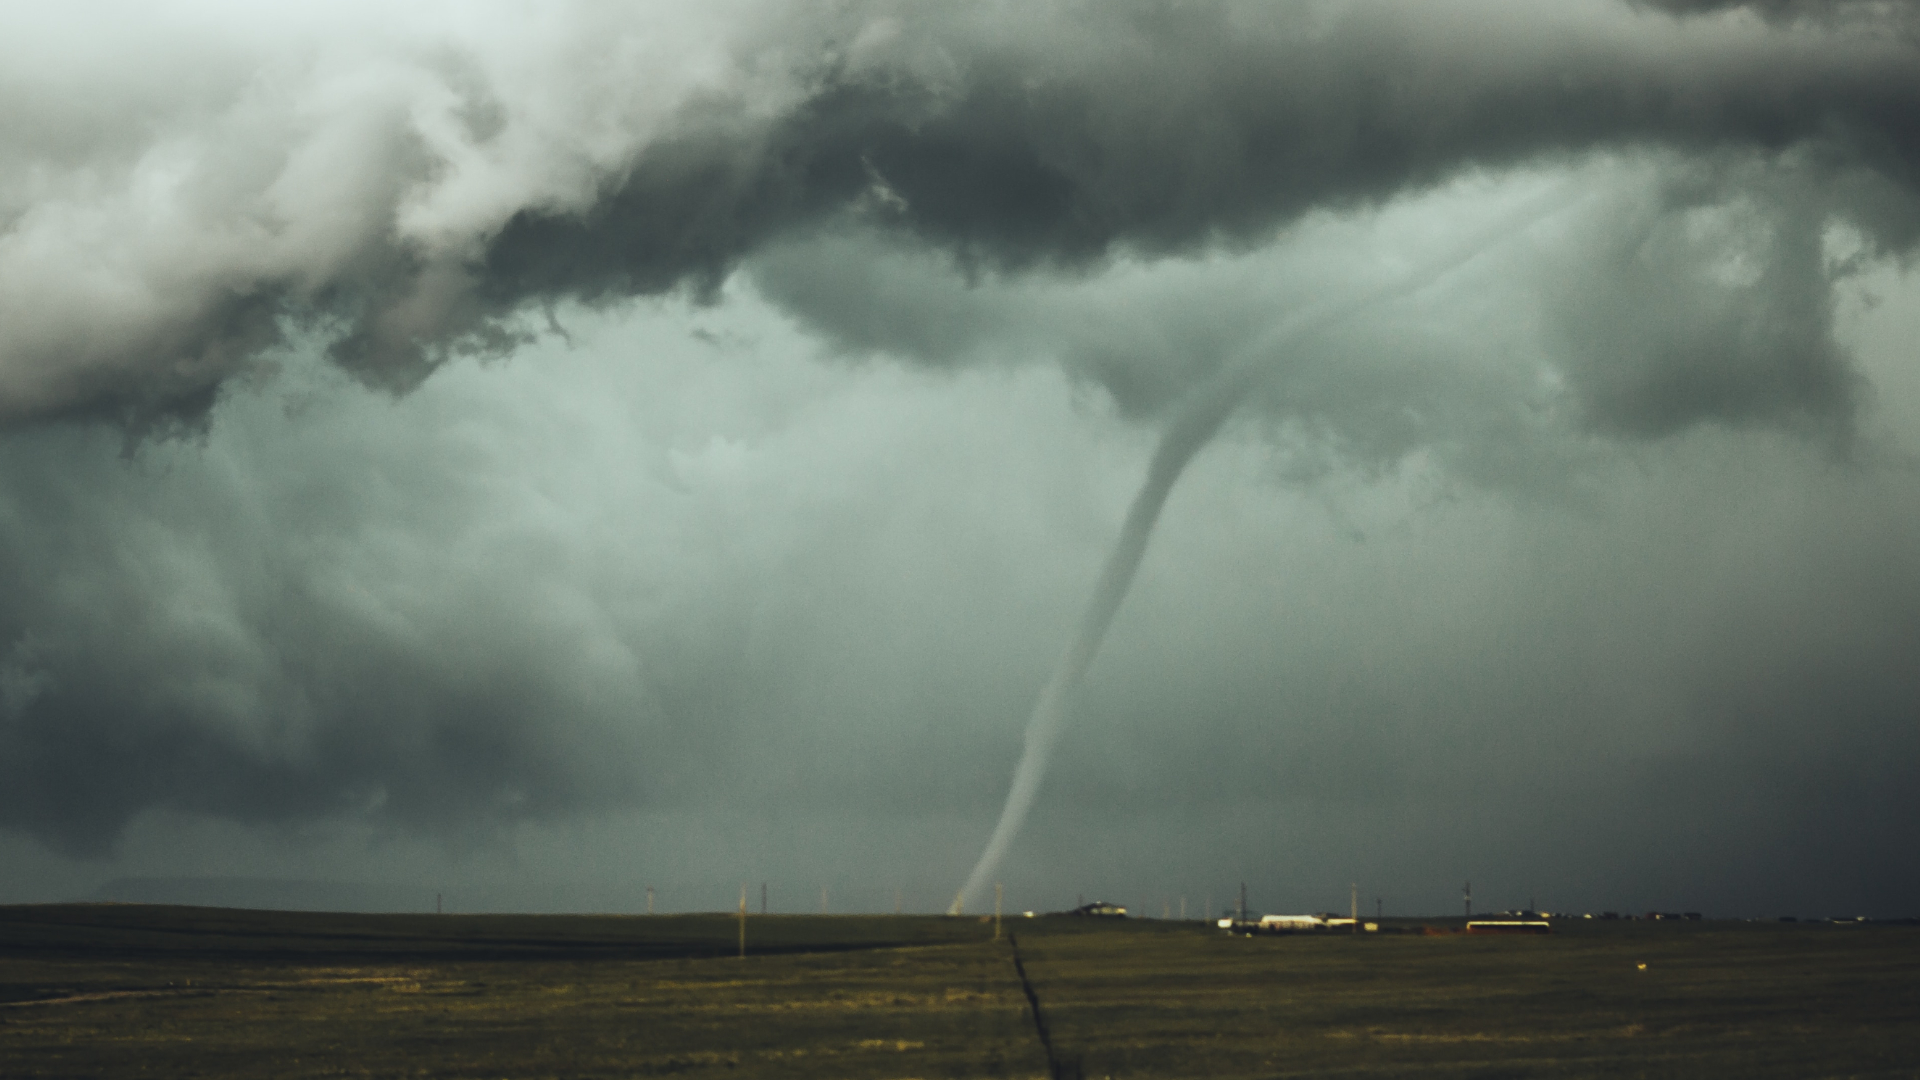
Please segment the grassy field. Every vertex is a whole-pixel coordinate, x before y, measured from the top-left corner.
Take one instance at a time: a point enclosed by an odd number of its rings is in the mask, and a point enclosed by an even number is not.
[[[1798,1077],[1920,1074],[1920,931],[1913,928],[1616,923],[1597,926],[1574,924],[1549,937],[1321,936],[1258,939],[1135,935],[1122,951],[1093,937],[1021,937],[1021,950],[1061,1060],[1091,1076],[1561,1076]]]
[[[1395,934],[1234,938],[1194,923],[1009,919],[1003,939],[972,917],[751,917],[748,958],[735,957],[737,924],[729,916],[398,916],[320,915],[118,905],[0,907],[0,1076],[814,1077],[1715,1076],[1920,1076],[1920,928],[1720,923],[1573,923],[1539,939]]]

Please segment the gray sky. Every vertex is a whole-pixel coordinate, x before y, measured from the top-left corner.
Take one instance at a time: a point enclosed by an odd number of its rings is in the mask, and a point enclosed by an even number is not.
[[[1068,724],[1030,821],[1002,870],[1014,907],[1224,902],[1243,879],[1265,910],[1344,907],[1349,881],[1396,912],[1452,912],[1469,877],[1480,907],[1912,915],[1920,825],[1920,366],[1920,14],[1907,4],[1687,3],[1173,5],[656,5],[344,5],[297,17],[213,1],[6,15],[0,29],[0,888],[0,902],[76,897],[130,876],[357,882],[464,908],[606,909],[727,907],[748,879],[788,910],[943,909],[995,823],[1035,696],[1072,631],[1164,424],[1225,369],[1260,371],[1232,419],[1181,479]]]

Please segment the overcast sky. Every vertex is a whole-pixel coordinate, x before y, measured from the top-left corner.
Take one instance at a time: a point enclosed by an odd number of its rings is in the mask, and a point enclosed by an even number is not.
[[[1141,908],[1223,906],[1243,880],[1262,911],[1345,908],[1351,883],[1393,913],[1452,913],[1471,878],[1477,908],[1696,910],[1729,915],[1920,915],[1920,273],[1920,9],[1894,2],[1103,4],[334,4],[315,11],[185,0],[0,15],[0,902],[86,897],[119,878],[190,877],[351,883],[461,909],[620,910],[729,908],[746,880],[787,910],[944,910],[995,826],[1036,696],[1075,629],[1161,433],[1195,401],[1230,386],[1236,408],[1179,479],[1000,874],[1014,909],[1102,897]]]

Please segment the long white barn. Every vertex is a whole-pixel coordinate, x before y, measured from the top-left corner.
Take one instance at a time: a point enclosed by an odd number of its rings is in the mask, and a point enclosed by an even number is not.
[[[1284,915],[1270,914],[1261,916],[1257,923],[1241,923],[1230,917],[1218,919],[1216,925],[1222,929],[1232,930],[1237,926],[1244,926],[1270,931],[1316,929],[1328,927],[1329,922],[1325,917],[1314,915]]]

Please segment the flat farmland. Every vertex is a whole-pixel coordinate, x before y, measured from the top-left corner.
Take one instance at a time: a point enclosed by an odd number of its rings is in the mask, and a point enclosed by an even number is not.
[[[1490,1077],[1496,1076],[1745,1077],[1920,1076],[1920,929],[1910,927],[1572,922],[1551,936],[1305,935],[1263,938],[1138,934],[1129,936],[1021,935],[1020,949],[1062,1066],[1084,1076],[1275,1076]]]
[[[1718,923],[1568,923],[1546,938],[1493,938],[1409,933],[1233,938],[1200,923],[1008,919],[1002,939],[974,917],[750,917],[748,957],[737,958],[737,923],[729,916],[381,916],[280,913],[116,905],[0,907],[0,1075],[10,1077],[187,1076],[627,1077],[667,1075],[749,1077],[1781,1076],[1920,1076],[1920,927]]]

